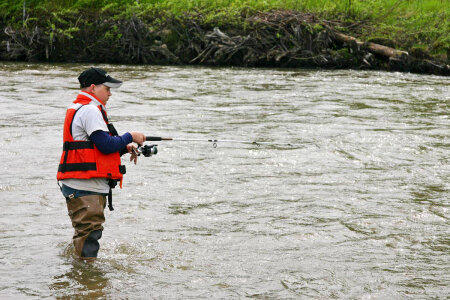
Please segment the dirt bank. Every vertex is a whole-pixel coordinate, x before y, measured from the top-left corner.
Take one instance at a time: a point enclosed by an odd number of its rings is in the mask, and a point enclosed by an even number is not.
[[[139,64],[182,64],[263,67],[321,68],[334,69],[342,68],[384,70],[432,74],[448,76],[450,72],[449,62],[435,58],[422,51],[400,51],[392,41],[386,40],[361,41],[347,32],[343,33],[342,28],[352,28],[353,33],[358,24],[343,24],[322,20],[313,15],[292,11],[278,11],[247,16],[243,26],[222,24],[218,26],[207,24],[198,16],[188,15],[182,18],[163,18],[152,16],[144,18],[132,17],[128,19],[120,19],[93,14],[82,17],[68,14],[55,20],[48,25],[43,25],[33,20],[28,21],[25,26],[17,28],[4,24],[1,36],[0,60],[64,62],[85,62]]]

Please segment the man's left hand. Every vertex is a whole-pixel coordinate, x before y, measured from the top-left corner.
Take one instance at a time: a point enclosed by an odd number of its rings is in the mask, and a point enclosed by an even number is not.
[[[127,152],[131,154],[130,157],[130,161],[133,161],[134,159],[134,164],[138,163],[137,162],[138,155],[137,154],[137,147],[132,143],[131,143],[126,146],[127,150]]]

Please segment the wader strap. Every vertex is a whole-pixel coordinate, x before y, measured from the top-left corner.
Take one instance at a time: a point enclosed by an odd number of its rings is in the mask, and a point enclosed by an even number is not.
[[[112,123],[108,123],[107,125],[108,129],[112,136],[117,136],[119,135],[117,131]]]
[[[112,203],[112,190],[117,184],[117,180],[110,179],[108,182],[109,187],[110,187],[108,195],[108,206],[110,211],[113,211],[114,209]]]
[[[101,105],[100,104],[99,108],[103,117],[103,118],[105,122],[106,123],[108,124],[109,123],[106,112],[105,111]]]
[[[108,130],[111,134],[113,136],[117,136],[119,135],[117,131],[113,125],[112,123],[109,123],[106,112],[105,111],[101,105],[100,104],[99,108],[103,117],[104,120],[107,125]]]
[[[110,187],[108,195],[108,207],[110,211],[113,211],[114,209],[112,203],[112,188]]]

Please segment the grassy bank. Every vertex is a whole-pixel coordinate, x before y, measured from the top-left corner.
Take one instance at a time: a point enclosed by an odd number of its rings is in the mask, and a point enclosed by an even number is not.
[[[418,62],[417,58],[447,64],[450,56],[450,2],[446,0],[307,0],[303,1],[283,0],[139,0],[95,1],[91,0],[39,1],[34,0],[22,1],[5,0],[0,2],[1,44],[0,59],[27,60],[115,62],[124,63],[189,63],[262,66],[282,66],[355,68],[394,69],[409,71],[427,72],[433,64]],[[378,55],[375,50],[365,51],[370,41],[415,54],[399,61],[386,60]],[[358,42],[337,40],[334,32],[356,37]]]
[[[265,12],[273,10],[292,10],[315,13],[319,18],[360,26],[342,26],[342,30],[358,36],[361,40],[367,40],[375,38],[384,38],[392,40],[402,49],[420,48],[434,54],[447,55],[450,48],[450,2],[446,0],[310,0],[299,1],[295,0],[138,0],[118,0],[114,1],[100,0],[64,0],[60,1],[50,0],[45,1],[27,0],[25,4],[25,18],[39,18],[50,13],[62,17],[69,13],[80,13],[84,11],[96,11],[113,15],[120,18],[126,18],[134,15],[141,16],[183,16],[188,13],[202,15],[205,23],[213,25],[236,25],[244,22],[244,17],[260,12]],[[24,1],[17,1],[7,0],[1,2],[0,9],[4,23],[13,23],[17,25],[23,22],[23,13]],[[42,22],[52,22],[47,18]]]

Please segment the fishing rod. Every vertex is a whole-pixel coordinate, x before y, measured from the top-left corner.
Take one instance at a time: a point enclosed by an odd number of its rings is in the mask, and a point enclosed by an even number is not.
[[[285,146],[298,147],[302,147],[305,145],[301,144],[292,143],[278,142],[264,142],[260,141],[240,140],[233,140],[225,139],[221,140],[217,139],[208,139],[186,138],[179,138],[165,137],[147,136],[145,141],[176,141],[199,142],[208,142],[213,143],[213,147],[216,148],[218,143],[233,143],[250,144],[258,146],[258,147],[262,145],[276,145]]]
[[[274,145],[296,147],[304,147],[304,144],[293,143],[279,142],[264,142],[260,141],[240,140],[235,140],[225,139],[221,140],[215,139],[208,139],[186,138],[159,137],[155,136],[147,136],[145,141],[175,141],[198,142],[208,142],[212,143],[213,147],[217,148],[219,142],[228,143],[235,143],[248,144],[255,145],[259,147],[263,145]],[[143,145],[138,147],[137,149],[133,150],[136,155],[142,154],[146,157],[149,157],[158,153],[157,144],[153,144],[151,145]],[[313,144],[318,147],[314,142]]]

